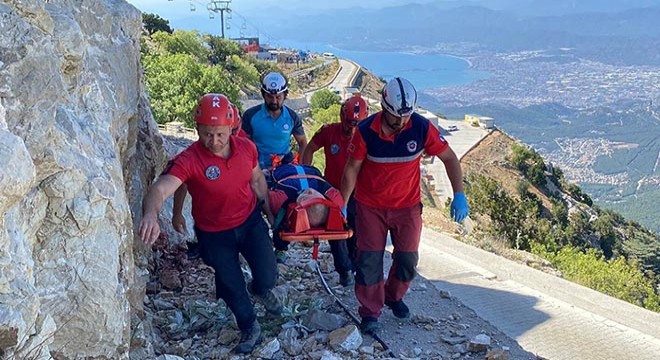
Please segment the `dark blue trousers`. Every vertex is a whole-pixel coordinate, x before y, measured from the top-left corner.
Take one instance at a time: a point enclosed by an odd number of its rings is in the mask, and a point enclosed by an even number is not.
[[[262,294],[276,286],[277,274],[277,266],[268,230],[268,226],[256,208],[244,223],[235,228],[218,232],[205,232],[195,227],[195,231],[200,245],[200,254],[204,262],[215,270],[215,277],[216,297],[223,299],[234,315],[239,329],[248,330],[256,318],[253,304],[249,297],[239,259],[240,253],[247,262],[253,275],[252,287],[255,294]]]

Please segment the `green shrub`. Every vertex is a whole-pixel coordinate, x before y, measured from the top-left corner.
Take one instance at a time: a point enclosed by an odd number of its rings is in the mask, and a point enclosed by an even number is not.
[[[627,260],[621,257],[607,261],[596,249],[589,249],[585,252],[568,245],[555,254],[547,252],[540,254],[555,265],[562,273],[565,278],[574,282],[636,305],[655,311],[660,311],[660,300],[653,287],[651,281],[644,276],[635,260]],[[534,246],[535,250],[539,252],[539,247]]]

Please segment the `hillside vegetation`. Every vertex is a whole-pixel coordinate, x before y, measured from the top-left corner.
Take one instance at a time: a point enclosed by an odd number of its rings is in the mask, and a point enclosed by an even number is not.
[[[189,127],[193,127],[192,112],[200,97],[207,93],[221,93],[227,96],[231,102],[241,107],[239,99],[260,97],[259,87],[261,76],[270,71],[277,71],[287,74],[307,68],[312,69],[303,76],[289,79],[289,96],[301,96],[303,91],[324,84],[332,78],[338,69],[337,61],[326,64],[323,60],[313,60],[307,63],[293,64],[283,64],[259,60],[248,54],[234,41],[216,36],[195,31],[171,30],[167,21],[153,14],[143,14],[143,21],[145,30],[142,38],[141,51],[141,60],[145,73],[146,84],[152,107],[153,115],[158,123],[181,122]]]
[[[628,221],[615,212],[594,206],[589,196],[581,191],[579,187],[565,180],[560,168],[548,168],[539,155],[529,148],[518,143],[500,131],[495,131],[462,159],[467,184],[466,189],[476,229],[474,233],[481,245],[492,250],[500,245],[513,249],[529,252],[550,262],[565,278],[634,304],[656,311],[660,311],[660,300],[658,293],[660,266],[660,237],[634,222]]]

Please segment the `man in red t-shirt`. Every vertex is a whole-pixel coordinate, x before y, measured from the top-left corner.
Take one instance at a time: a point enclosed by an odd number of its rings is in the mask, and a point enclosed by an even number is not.
[[[186,232],[186,222],[182,212],[186,195],[188,193],[186,184],[184,182],[174,193],[172,224],[174,229],[178,232],[182,234]],[[231,135],[247,138],[247,134],[241,128],[241,124],[242,122],[239,110],[235,104],[229,103],[232,110],[233,118]],[[196,243],[188,242],[188,255],[189,259],[198,257],[198,251],[199,251]]]
[[[368,103],[358,94],[346,100],[342,105],[340,111],[340,122],[323,126],[315,133],[302,154],[302,164],[312,164],[313,155],[319,148],[324,148],[325,164],[324,176],[331,185],[339,189],[341,185],[341,181],[345,166],[348,160],[348,146],[358,124],[368,116]],[[356,261],[356,239],[355,235],[345,241],[335,241],[330,244],[338,247],[337,252],[346,252],[353,265]],[[349,227],[355,229],[355,203],[352,195],[346,209],[346,216]],[[353,279],[345,279],[345,283],[352,283]],[[352,273],[346,276],[352,277]]]
[[[268,191],[268,201],[272,214],[277,216],[273,226],[273,242],[276,250],[275,255],[279,252],[286,254],[289,243],[279,238],[280,226],[285,217],[288,204],[294,201],[300,203],[308,199],[323,197],[333,202],[339,207],[343,207],[343,199],[339,191],[322,178],[319,170],[311,166],[289,164],[285,164],[273,169],[274,180],[272,186]],[[335,269],[339,275],[339,281],[341,285],[348,286],[353,284],[352,265],[345,248],[343,252],[338,252],[340,248],[334,244],[345,240],[331,240],[330,243]],[[327,219],[329,211],[327,205],[317,204],[307,208],[308,218],[312,227],[318,227],[324,225]],[[180,219],[181,228],[185,229],[185,220],[182,214],[183,197],[178,202],[176,198],[173,210],[173,219]]]
[[[357,265],[355,293],[360,305],[358,312],[362,318],[361,329],[367,333],[377,333],[382,306],[387,305],[397,318],[408,318],[411,312],[402,300],[416,272],[422,224],[422,210],[420,190],[420,160],[423,153],[439,157],[444,164],[454,192],[451,210],[452,217],[460,223],[468,214],[469,210],[463,191],[462,174],[459,160],[435,127],[424,117],[414,112],[417,99],[416,91],[408,79],[394,78],[387,83],[383,89],[381,103],[383,110],[360,122],[349,146],[349,158],[342,180],[341,192],[345,200],[355,191],[358,258]],[[389,231],[393,245],[392,264],[385,283],[383,277],[383,258]]]
[[[166,198],[170,196],[185,182],[192,198],[192,215],[195,221],[195,232],[199,243],[202,259],[215,270],[216,297],[223,299],[234,315],[241,334],[240,341],[233,350],[238,353],[250,353],[262,339],[260,326],[248,293],[239,261],[239,253],[244,257],[251,269],[253,277],[252,292],[264,305],[269,312],[279,314],[283,308],[271,289],[276,285],[277,269],[267,225],[261,215],[261,209],[272,219],[268,201],[266,181],[260,169],[255,145],[247,139],[231,135],[234,117],[227,97],[219,94],[205,94],[194,112],[199,140],[170,161],[159,178],[150,188],[143,202],[143,216],[138,230],[143,242],[153,244],[160,235],[158,215]]]

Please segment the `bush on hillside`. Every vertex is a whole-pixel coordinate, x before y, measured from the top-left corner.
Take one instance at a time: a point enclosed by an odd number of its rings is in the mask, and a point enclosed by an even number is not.
[[[157,47],[150,52],[153,54],[187,54],[195,58],[196,62],[207,64],[210,52],[208,47],[204,44],[202,35],[196,31],[191,31],[177,30],[172,33],[160,32],[155,33],[151,37]]]
[[[518,144],[512,144],[511,148],[512,152],[510,161],[529,181],[537,186],[541,189],[545,190],[546,178],[544,173],[545,165],[541,156],[534,151]]]
[[[589,249],[583,252],[573,246],[568,246],[555,253],[546,252],[541,250],[538,254],[548,260],[560,270],[565,278],[572,281],[625,301],[657,312],[660,311],[660,299],[654,289],[651,281],[644,277],[635,260],[628,261],[622,257],[606,261],[595,249]]]
[[[206,34],[208,35],[203,36],[203,43],[209,48],[208,59],[209,63],[213,65],[221,65],[227,62],[230,57],[235,56],[240,56],[245,54],[243,48],[235,41],[217,36]]]
[[[316,114],[321,110],[327,109],[334,104],[339,105],[341,100],[339,96],[326,88],[317,91],[313,93],[310,99],[310,108],[314,117],[316,118]]]
[[[169,25],[169,21],[162,18],[158,14],[144,13],[143,12],[142,17],[143,26],[149,35],[151,35],[159,31],[170,33],[174,32]]]
[[[490,219],[485,230],[496,239],[502,239],[512,248],[530,250],[552,262],[568,279],[616,297],[655,311],[660,311],[660,304],[656,287],[660,280],[660,237],[624,219],[621,215],[594,206],[591,210],[581,204],[572,208],[570,212],[561,192],[548,199],[552,205],[548,212],[543,211],[541,199],[530,191],[530,177],[515,183],[515,194],[511,194],[495,179],[481,175],[467,174],[465,190],[473,213],[485,215]],[[529,149],[516,145],[509,161],[521,171],[529,171],[536,164],[540,164]],[[590,199],[577,185],[566,183],[560,170],[556,168],[552,171],[560,185],[583,203],[589,203]]]
[[[158,123],[177,121],[183,122],[190,127],[194,126],[192,115],[194,108],[202,95],[206,93],[215,92],[227,95],[231,102],[235,102],[238,97],[238,87],[230,81],[223,68],[198,63],[193,56],[186,54],[167,54],[154,57],[146,57],[143,61],[145,72],[145,82],[149,92],[153,115]]]

